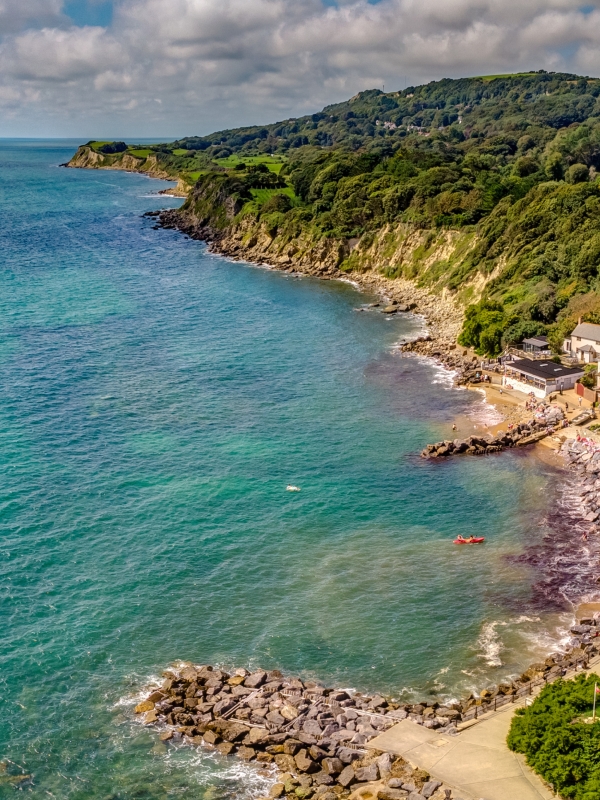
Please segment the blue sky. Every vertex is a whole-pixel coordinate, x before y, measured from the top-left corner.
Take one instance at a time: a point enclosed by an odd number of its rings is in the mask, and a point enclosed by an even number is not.
[[[113,15],[113,3],[109,0],[105,2],[95,2],[92,0],[70,0],[64,4],[64,11],[74,24],[79,26],[90,25],[94,25],[107,26],[111,24]]]

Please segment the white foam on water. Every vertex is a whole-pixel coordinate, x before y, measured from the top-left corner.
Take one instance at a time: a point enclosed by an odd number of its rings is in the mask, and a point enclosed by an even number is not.
[[[150,693],[160,688],[161,680],[158,676],[149,676],[145,681],[142,687],[122,696],[113,704],[113,708],[126,707],[133,707],[145,700]]]
[[[476,403],[475,402],[467,412],[467,416],[479,425],[497,425],[503,422],[504,418],[494,405],[489,403],[486,398],[485,391],[478,388],[474,390],[482,395],[482,399]]]
[[[476,645],[479,649],[478,657],[484,660],[487,665],[493,667],[497,667],[502,666],[502,660],[500,654],[504,649],[504,645],[497,630],[498,626],[506,626],[508,622],[495,621],[484,623],[480,634],[477,640]]]
[[[336,279],[340,282],[348,284],[359,290],[362,290],[363,288],[359,283],[348,278],[344,277]]]

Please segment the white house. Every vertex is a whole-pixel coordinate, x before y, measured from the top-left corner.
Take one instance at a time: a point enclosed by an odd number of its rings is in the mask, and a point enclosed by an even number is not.
[[[564,340],[563,346],[563,350],[574,357],[579,361],[586,363],[597,362],[600,357],[600,325],[589,323],[584,323],[580,321],[570,336]]]

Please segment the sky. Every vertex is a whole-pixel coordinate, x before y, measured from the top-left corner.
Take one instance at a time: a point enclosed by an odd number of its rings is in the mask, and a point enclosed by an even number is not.
[[[600,76],[600,1],[584,4],[569,0],[0,0],[0,137],[124,138],[131,141],[146,137],[170,139],[244,125],[262,124],[317,111],[327,104],[344,100],[367,88],[383,88],[392,91],[437,79],[542,69]]]

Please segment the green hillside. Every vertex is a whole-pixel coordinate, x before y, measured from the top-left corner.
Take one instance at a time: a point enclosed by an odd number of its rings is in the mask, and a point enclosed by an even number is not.
[[[529,334],[546,332],[556,344],[577,316],[600,321],[600,185],[595,171],[600,171],[600,80],[568,74],[540,72],[440,81],[394,93],[371,90],[307,116],[266,125],[227,130],[142,149],[133,146],[124,151],[141,158],[148,151],[166,172],[198,178],[196,200],[193,191],[183,211],[197,211],[201,205],[205,222],[223,228],[251,218],[269,230],[341,242],[358,240],[364,252],[372,238],[385,230],[427,230],[432,243],[441,231],[457,231],[462,239],[459,257],[441,259],[435,268],[392,268],[386,264],[369,264],[367,258],[340,256],[339,268],[346,270],[378,267],[391,276],[403,274],[436,291],[448,286],[465,304],[470,298],[482,300],[468,311],[461,342],[491,354]],[[91,148],[112,153],[111,143],[90,143]],[[226,197],[236,210],[236,220],[224,212]],[[123,152],[106,158],[122,158]]]

